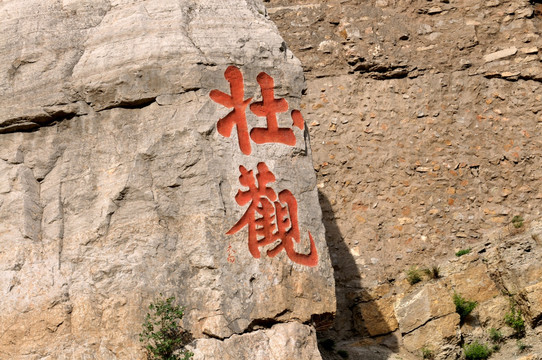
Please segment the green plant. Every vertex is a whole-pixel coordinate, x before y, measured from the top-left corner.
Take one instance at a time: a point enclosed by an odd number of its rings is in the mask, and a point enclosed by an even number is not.
[[[435,266],[430,267],[432,268],[428,268],[424,269],[425,274],[430,278],[433,279],[438,279],[441,277],[440,268],[441,267]]]
[[[523,225],[524,220],[521,215],[516,215],[512,218],[511,222],[514,227],[514,228],[518,229],[524,226]]]
[[[515,330],[515,335],[519,337],[523,336],[525,332],[525,322],[521,313],[521,310],[517,310],[515,305],[513,302],[511,305],[510,311],[506,314],[504,319],[506,324]]]
[[[420,270],[416,267],[415,266],[411,266],[407,272],[407,280],[411,286],[417,283],[422,281],[422,278]]]
[[[501,332],[498,330],[494,328],[491,328],[489,331],[489,336],[491,340],[495,343],[498,343],[502,341],[503,340],[503,336]]]
[[[531,346],[524,343],[520,340],[518,340],[516,344],[519,352],[523,352],[531,347]]]
[[[186,351],[181,352],[181,356],[174,354],[175,351],[181,349],[187,344],[190,339],[189,333],[182,329],[179,323],[184,314],[184,308],[175,304],[175,297],[170,297],[166,299],[160,293],[160,298],[149,305],[149,311],[146,315],[143,325],[143,331],[139,334],[140,342],[144,343],[148,353],[148,357],[152,360],[189,360],[193,355],[193,353]]]
[[[335,341],[332,339],[325,339],[321,341],[320,344],[324,350],[330,351],[334,351],[335,347]]]
[[[422,358],[425,359],[434,359],[434,354],[432,350],[426,346],[425,346],[420,349],[420,350],[422,354]]]
[[[464,349],[465,356],[467,360],[483,360],[488,359],[491,354],[491,349],[487,345],[478,343],[476,340],[472,343],[464,346],[463,351]]]
[[[343,350],[339,350],[338,349],[337,354],[340,356],[344,359],[348,359],[349,357],[349,355],[347,351]]]
[[[453,299],[454,304],[456,308],[456,312],[460,315],[460,322],[463,322],[468,315],[472,312],[477,305],[478,303],[475,301],[471,301],[467,300],[464,298],[459,294],[454,292]]]
[[[468,249],[463,249],[458,251],[458,252],[455,253],[456,256],[459,257],[467,254],[471,252],[471,248],[466,248]]]

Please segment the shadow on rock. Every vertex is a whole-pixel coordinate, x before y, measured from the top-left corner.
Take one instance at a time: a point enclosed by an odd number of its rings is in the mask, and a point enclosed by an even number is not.
[[[326,231],[326,240],[330,255],[333,268],[336,287],[337,311],[334,318],[320,319],[316,323],[317,333],[320,351],[324,360],[354,359],[375,360],[386,360],[399,349],[399,342],[398,335],[394,332],[397,328],[390,324],[389,318],[391,315],[395,319],[394,314],[384,315],[380,310],[381,299],[363,288],[361,284],[361,271],[342,235],[335,218],[332,206],[327,198],[323,193],[319,192],[319,199],[323,214],[323,221]]]

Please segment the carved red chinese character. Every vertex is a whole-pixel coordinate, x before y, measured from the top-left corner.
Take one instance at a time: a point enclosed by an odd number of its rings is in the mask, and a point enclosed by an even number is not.
[[[255,102],[250,105],[251,111],[258,116],[266,117],[267,127],[265,128],[256,127],[251,130],[250,136],[253,141],[258,144],[277,142],[292,146],[296,144],[296,139],[293,130],[289,128],[281,128],[278,126],[277,113],[287,112],[288,108],[288,102],[283,98],[276,99],[274,95],[274,78],[263,72],[257,76],[257,80],[261,88],[262,98],[262,102]]]
[[[262,95],[262,101],[252,103],[249,108],[257,116],[266,117],[267,127],[253,127],[249,134],[246,113],[246,108],[253,98],[244,99],[244,80],[241,72],[236,66],[229,66],[223,75],[230,84],[231,96],[219,90],[212,90],[209,94],[212,100],[228,108],[233,108],[233,110],[217,122],[217,130],[222,136],[230,137],[234,126],[236,126],[240,150],[247,155],[251,154],[250,138],[257,144],[272,143],[279,143],[294,146],[296,142],[295,134],[291,128],[279,127],[277,114],[288,111],[288,102],[283,98],[275,98],[273,78],[262,71],[257,77],[257,81],[260,86]],[[292,125],[304,130],[304,120],[299,110],[291,110]]]
[[[291,115],[293,122],[293,124],[292,125],[297,127],[302,130],[304,129],[304,120],[300,111],[298,110],[292,110]]]
[[[269,245],[278,242],[273,248],[267,251],[269,258],[278,255],[283,249],[292,261],[302,265],[311,266],[316,266],[318,262],[318,253],[312,235],[308,232],[310,244],[310,252],[306,254],[296,252],[294,248],[294,241],[300,243],[300,235],[297,211],[297,201],[289,190],[282,190],[277,197],[276,192],[267,185],[276,180],[274,174],[270,171],[265,163],[261,162],[257,166],[258,174],[254,177],[253,170],[248,171],[243,165],[239,167],[241,174],[239,178],[240,184],[249,189],[245,191],[239,190],[235,198],[238,204],[242,206],[250,204],[242,218],[226,233],[230,235],[236,233],[248,225],[248,245],[251,255],[255,258],[261,258],[259,247]]]
[[[212,90],[209,95],[212,100],[228,108],[233,108],[233,110],[217,122],[217,131],[223,136],[230,137],[233,127],[236,126],[239,145],[242,152],[247,155],[251,154],[251,149],[246,114],[246,109],[252,98],[244,100],[244,86],[242,73],[236,66],[229,66],[223,75],[230,84],[230,95],[218,90]]]

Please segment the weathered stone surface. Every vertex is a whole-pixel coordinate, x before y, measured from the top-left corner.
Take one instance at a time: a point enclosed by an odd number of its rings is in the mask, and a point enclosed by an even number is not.
[[[540,20],[542,5],[525,0],[442,2],[392,0],[308,2],[304,0],[269,0],[267,5],[289,47],[302,60],[308,80],[305,99],[299,100],[301,82],[291,79],[300,69],[277,76],[292,61],[288,48],[264,20],[265,8],[249,0],[249,14],[244,3],[218,4],[235,10],[226,16],[230,21],[210,37],[196,34],[195,27],[208,25],[215,14],[216,1],[206,9],[195,2],[182,2],[190,17],[177,23],[164,7],[184,16],[175,3],[145,2],[143,8],[133,1],[66,1],[46,2],[2,2],[2,30],[10,44],[0,42],[0,104],[3,132],[32,128],[74,116],[70,121],[88,120],[95,110],[102,116],[128,117],[128,108],[158,105],[188,114],[183,104],[194,102],[220,118],[228,111],[215,103],[198,103],[210,89],[229,90],[222,75],[227,65],[238,64],[248,82],[246,96],[261,96],[254,78],[263,69],[275,77],[277,89],[293,106],[304,110],[314,142],[314,165],[338,287],[339,307],[331,337],[357,341],[364,326],[360,303],[402,298],[413,290],[404,281],[404,271],[412,265],[423,267],[441,265],[444,284],[472,299],[478,297],[482,301],[462,330],[464,338],[487,335],[488,327],[500,325],[511,293],[525,314],[530,316],[528,294],[535,300],[540,274],[540,234],[515,234],[509,223],[513,215],[524,215],[527,229],[533,219],[541,216],[542,185],[540,131],[542,104],[540,55],[536,50],[542,47]],[[56,147],[63,142],[34,140],[33,150],[39,148],[46,160],[22,145],[28,133],[2,138],[0,176],[8,181],[0,185],[0,205],[27,216],[2,215],[6,232],[28,238],[28,248],[41,230],[48,240],[65,231],[57,213],[74,210],[58,196],[46,178],[58,175],[57,165],[73,148]],[[77,298],[62,306],[69,283],[57,277],[47,283],[54,283],[56,300],[43,307],[44,311],[20,309],[22,327],[12,326],[16,339],[25,336],[26,328],[57,329],[55,335],[71,345],[71,313],[80,335],[90,333],[89,346],[72,351],[77,356],[109,356],[107,351],[136,355],[91,331],[101,320],[103,313]],[[43,274],[42,268],[28,268],[29,251],[6,244],[0,253],[7,276],[1,286],[14,292],[20,284],[42,293],[49,289],[45,284],[24,280]],[[222,308],[217,306],[212,317],[200,313],[200,331],[228,337]],[[200,275],[210,283],[216,276],[211,252],[197,255]],[[140,299],[122,298],[108,308],[117,309],[123,321],[131,316],[125,307],[147,302],[151,290]],[[362,349],[363,338],[353,353],[368,358],[372,352],[390,358],[393,346],[375,345]],[[208,285],[189,284],[215,302],[223,301],[213,292],[224,282],[236,283],[234,276]],[[120,53],[109,52],[110,29],[138,37],[132,47],[125,38],[119,38]],[[90,54],[113,55],[111,63],[132,70],[119,78]],[[152,265],[173,276],[152,277],[145,281],[177,281],[192,276],[187,270],[180,276],[163,262]],[[200,177],[172,174],[169,188],[171,192]],[[515,340],[492,357],[499,360],[516,358]],[[421,341],[434,320],[408,334],[411,345]],[[451,341],[438,356],[446,360],[463,351]],[[540,326],[528,330],[526,342],[535,339],[533,353],[539,353]],[[203,59],[195,48],[206,45],[221,55]],[[221,183],[231,198],[239,185],[236,178]],[[374,305],[367,319],[389,318],[387,312]],[[473,247],[472,256],[454,262],[456,250]],[[238,259],[242,234],[237,245],[219,250]],[[117,270],[95,268],[94,277],[105,279]],[[195,131],[202,136],[219,136],[204,124]],[[172,30],[161,29],[160,23],[185,32],[195,46]],[[95,261],[96,254],[82,251],[78,262]],[[212,76],[199,78],[206,68],[218,65]],[[130,137],[121,147],[136,146],[140,138]],[[373,298],[373,291],[387,284],[391,289]],[[21,35],[16,32],[21,18],[29,25]],[[199,223],[183,219],[182,226],[195,229]],[[243,211],[234,206],[229,211],[236,220]],[[184,72],[174,64],[179,58],[190,71]],[[128,235],[140,223],[134,220],[124,232]],[[227,36],[241,22],[248,28]],[[84,288],[87,293],[104,294],[104,289]],[[90,179],[94,164],[80,172]],[[47,219],[47,227],[37,227],[38,218]],[[219,161],[235,162],[234,156],[224,155]],[[48,10],[53,22],[39,19]],[[149,246],[165,252],[155,239]],[[8,49],[15,47],[20,53],[12,58]],[[235,136],[227,142],[233,150],[237,144]],[[245,305],[230,304],[238,314]],[[289,317],[289,310],[276,316],[277,320]],[[39,30],[50,25],[56,31],[46,33]],[[101,66],[102,75],[86,71]],[[138,62],[126,63],[131,51]],[[103,211],[116,217],[113,205]],[[134,53],[143,47],[150,57]],[[73,70],[86,81],[72,79]],[[145,121],[154,121],[154,114],[146,113]],[[183,200],[183,208],[199,202]],[[48,251],[62,247],[51,241]],[[254,58],[246,67],[245,53]],[[86,128],[97,125],[95,121],[85,121]],[[66,50],[71,42],[78,53]],[[120,260],[97,257],[106,263]],[[82,305],[72,312],[72,302]],[[216,172],[216,167],[205,167],[205,171]],[[47,209],[40,210],[41,202],[47,202]],[[158,124],[175,130],[174,124]],[[43,263],[49,269],[58,262]],[[175,234],[179,228],[167,223]],[[295,156],[304,151],[295,146]],[[99,182],[101,191],[109,183]],[[272,297],[281,302],[281,293]],[[89,53],[81,51],[89,43]],[[162,40],[167,47],[157,49]],[[471,274],[462,280],[462,272]]]
[[[509,47],[511,48],[504,49],[490,54],[484,55],[484,61],[487,62],[495,61],[515,55],[518,51],[516,47]]]
[[[510,300],[503,296],[499,297],[496,297],[480,304],[479,304],[475,310],[476,318],[485,329],[495,328],[496,329],[500,329],[505,327],[505,323],[504,321],[506,313],[508,313],[510,309]]]
[[[394,310],[394,298],[392,297],[378,299],[373,301],[363,302],[357,305],[354,310],[354,320],[359,328],[364,328],[371,336],[375,336],[387,334],[397,330],[398,324]],[[355,315],[359,312],[359,316]]]
[[[486,64],[482,56],[507,48],[533,48],[542,46],[538,18],[516,20],[502,15],[507,12],[510,2],[497,2],[488,8],[485,1],[455,3],[394,1],[393,6],[381,7],[374,2],[346,1],[308,4],[302,1],[269,0],[269,11],[290,47],[302,61],[308,78],[305,110],[318,125],[308,127],[314,142],[314,166],[317,170],[319,190],[329,205],[325,209],[328,225],[340,234],[331,238],[338,258],[352,257],[357,267],[343,266],[349,269],[340,281],[341,286],[351,287],[356,281],[368,289],[386,282],[413,264],[420,266],[438,265],[452,255],[453,249],[466,248],[480,240],[483,233],[510,221],[519,212],[532,219],[542,215],[539,208],[541,181],[538,142],[538,115],[542,109],[539,81],[529,75],[529,69],[540,71],[539,59],[519,52],[513,57]],[[318,44],[326,40],[332,40],[344,45],[338,55],[317,53]],[[520,72],[517,80],[483,76],[489,67],[499,74]],[[526,1],[513,1],[514,12],[533,6]],[[424,12],[434,5],[446,11],[430,16]],[[393,76],[400,69],[407,70],[402,76]],[[428,37],[433,33],[443,34],[433,40]],[[416,172],[417,168],[430,168],[428,172]]]
[[[230,85],[224,76],[228,65],[236,64],[244,76],[245,98],[262,99],[257,76],[264,71],[275,80],[275,95],[287,101],[290,112],[278,114],[279,125],[291,127],[304,84],[300,62],[289,52],[259,1],[124,1],[46,0],[27,2],[11,0],[0,3],[2,39],[0,45],[0,209],[0,358],[87,359],[140,359],[144,355],[137,336],[148,304],[159,292],[175,296],[186,309],[184,325],[196,338],[226,338],[253,330],[258,324],[310,320],[312,315],[335,312],[334,278],[325,241],[307,132],[298,116],[292,144],[253,144],[250,156],[240,152],[236,131],[228,138],[217,131],[217,121],[231,111],[208,97],[213,89],[230,94]],[[288,189],[296,200],[300,243],[292,245],[297,252],[309,253],[311,233],[319,259],[315,267],[297,263],[284,250],[271,257],[265,252],[278,243],[257,249],[262,258],[256,258],[249,252],[247,229],[242,227],[232,235],[226,234],[243,216],[249,206],[236,201],[236,194],[247,189],[240,181],[240,165],[257,173],[257,165],[264,162],[277,179],[267,184],[277,193]],[[248,127],[264,126],[266,120],[247,109]],[[300,352],[316,351],[310,339]],[[285,334],[278,326],[272,336],[282,340]],[[247,359],[256,348],[246,347]],[[293,204],[288,202],[293,226]]]
[[[194,353],[193,360],[251,360],[255,359],[262,360],[296,360],[300,359],[313,360],[322,360],[317,347],[316,333],[313,328],[298,323],[292,322],[293,323],[280,324],[276,325],[269,329],[263,330],[258,330],[247,334],[239,335],[234,335],[229,338],[222,341],[214,339],[203,339],[197,340],[191,349]]]
[[[333,351],[326,351],[325,349],[321,349],[322,359],[339,360],[343,358],[336,352],[341,351],[346,351],[349,355],[348,359],[392,360],[418,360],[419,358],[418,354],[414,355],[403,348],[398,348],[397,343],[391,342],[389,336],[380,336],[373,338],[368,338],[361,341],[351,342],[338,342]]]
[[[527,309],[526,314],[525,314],[532,327],[538,326],[542,320],[542,282],[529,286],[522,290],[522,291],[519,295],[522,301],[522,305]]]
[[[540,234],[542,226],[540,221],[534,221],[530,225],[528,230],[520,229],[519,235],[515,234],[514,238],[499,244],[492,255],[489,259],[488,266],[491,272],[491,276],[495,278],[503,291],[513,295],[512,300],[517,302],[523,314],[532,327],[538,326],[542,317],[542,308],[540,307],[541,293],[541,286],[540,279],[542,276],[542,266],[539,260],[541,246],[540,239]]]
[[[452,297],[449,291],[442,285],[438,283],[429,284],[410,293],[401,299],[396,306],[395,310],[401,331],[404,334],[409,333],[425,324],[432,319],[439,318],[455,313],[455,307],[452,301]]]
[[[480,262],[467,267],[463,270],[451,275],[448,279],[451,282],[452,286],[456,292],[465,298],[473,301],[482,302],[486,301],[500,295],[500,292],[497,288],[494,282],[489,275],[486,266]]]
[[[269,0],[269,12],[291,49],[302,61],[308,79],[304,108],[311,118],[309,131],[314,142],[314,164],[337,283],[338,311],[334,328],[324,335],[362,343],[369,334],[357,310],[363,302],[372,301],[356,294],[368,294],[384,284],[391,285],[390,296],[400,299],[413,290],[404,280],[406,270],[414,265],[420,268],[441,267],[442,283],[448,287],[450,301],[454,290],[468,298],[481,301],[467,325],[485,337],[491,326],[502,326],[503,309],[508,312],[510,298],[505,293],[519,294],[525,287],[536,286],[540,253],[535,247],[515,249],[497,254],[493,251],[512,236],[510,221],[516,215],[523,215],[526,225],[541,216],[542,160],[540,149],[540,128],[542,107],[540,53],[542,38],[540,29],[541,5],[524,0],[502,1],[366,1],[352,0],[320,2]],[[455,262],[455,251],[473,247],[473,257]],[[461,348],[451,344],[442,360],[461,354]],[[515,343],[508,352],[503,348],[503,359],[514,359]],[[318,51],[321,43],[342,45]],[[497,228],[504,230],[494,238]]]
[[[420,349],[425,346],[431,346],[432,348],[441,349],[444,345],[451,344],[455,345],[460,341],[459,330],[459,315],[455,313],[439,318],[435,319],[429,322],[424,326],[417,329],[410,333],[406,334],[403,338],[403,343],[406,349],[412,352],[419,352]]]
[[[259,58],[259,68],[272,67],[280,57],[287,55],[291,61],[283,61],[282,67],[286,72],[293,71],[298,64],[282,45],[280,36],[270,36],[270,31],[276,34],[274,27],[264,16],[265,9],[259,1],[235,2],[186,0],[173,3],[169,1],[86,1],[34,0],[30,3],[11,0],[2,3],[3,20],[0,26],[6,40],[1,43],[0,73],[2,77],[0,92],[0,107],[4,110],[0,118],[0,131],[35,127],[42,123],[69,116],[85,114],[89,104],[95,111],[116,106],[146,104],[162,94],[177,94],[190,90],[214,86],[212,79],[206,78],[203,70],[209,67],[234,63],[243,64],[245,59]],[[300,91],[303,78],[298,78],[289,85]],[[236,42],[243,46],[230,46]],[[232,32],[232,21],[236,30]]]

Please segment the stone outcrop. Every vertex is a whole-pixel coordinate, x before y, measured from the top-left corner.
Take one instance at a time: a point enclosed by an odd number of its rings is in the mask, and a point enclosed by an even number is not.
[[[201,339],[196,341],[195,347],[198,351],[193,360],[200,360],[217,358],[217,354],[221,354],[221,359],[227,360],[246,359],[277,360],[294,360],[298,359],[315,360],[320,360],[322,359],[318,350],[315,330],[309,327],[298,323],[293,322],[285,324],[278,324],[266,330],[260,330],[244,335],[234,335],[224,341],[213,339]]]
[[[490,344],[489,329],[498,329],[504,337],[492,359],[539,359],[541,334],[540,233],[542,96],[541,91],[542,4],[538,1],[518,0],[464,1],[442,0],[349,0],[311,1],[304,0],[226,1],[49,0],[9,1],[1,3],[0,82],[0,281],[2,291],[0,327],[0,357],[135,358],[143,356],[136,335],[146,306],[158,291],[176,295],[186,307],[185,325],[197,339],[190,345],[197,358],[317,358],[314,332],[309,322],[314,319],[323,360],[340,360],[345,350],[353,359],[419,359],[422,350],[431,351],[437,360],[462,357],[462,345],[475,340]],[[254,174],[270,188],[260,214],[281,214],[285,203],[292,210],[296,198],[300,243],[266,253],[276,244],[254,245],[271,237],[249,227],[247,192]],[[525,351],[520,355],[512,329],[503,321],[514,305],[526,320]],[[257,130],[274,119],[266,110],[271,89],[278,109],[278,126],[288,128],[283,138]],[[462,321],[454,310],[453,293],[477,302],[475,310]],[[440,268],[440,276],[422,275],[422,282],[410,285],[405,272],[413,266],[422,269]],[[249,127],[242,131],[227,122],[245,114]],[[526,219],[517,229],[510,221],[516,214]],[[329,256],[325,247],[320,210],[321,205]],[[471,248],[471,253],[456,258],[456,251]],[[313,139],[313,164],[307,135]]]
[[[244,346],[244,354],[236,359],[254,359],[259,351],[269,358],[318,358],[313,328],[307,325],[315,315],[335,312],[333,272],[325,240],[308,136],[299,108],[304,81],[300,63],[287,48],[259,1],[159,1],[11,0],[0,3],[0,109],[0,309],[0,359],[140,359],[144,356],[138,336],[147,306],[160,293],[174,295],[185,308],[184,325],[197,340],[193,351],[197,357],[224,359],[233,346]],[[250,139],[251,151],[247,154],[240,145],[240,122],[230,133],[216,124],[227,117],[243,89],[247,107],[233,110],[237,122],[245,113],[249,131],[273,120],[273,114],[265,113],[273,88],[283,140],[266,131],[263,144]],[[293,344],[287,342],[290,335],[297,339]]]

